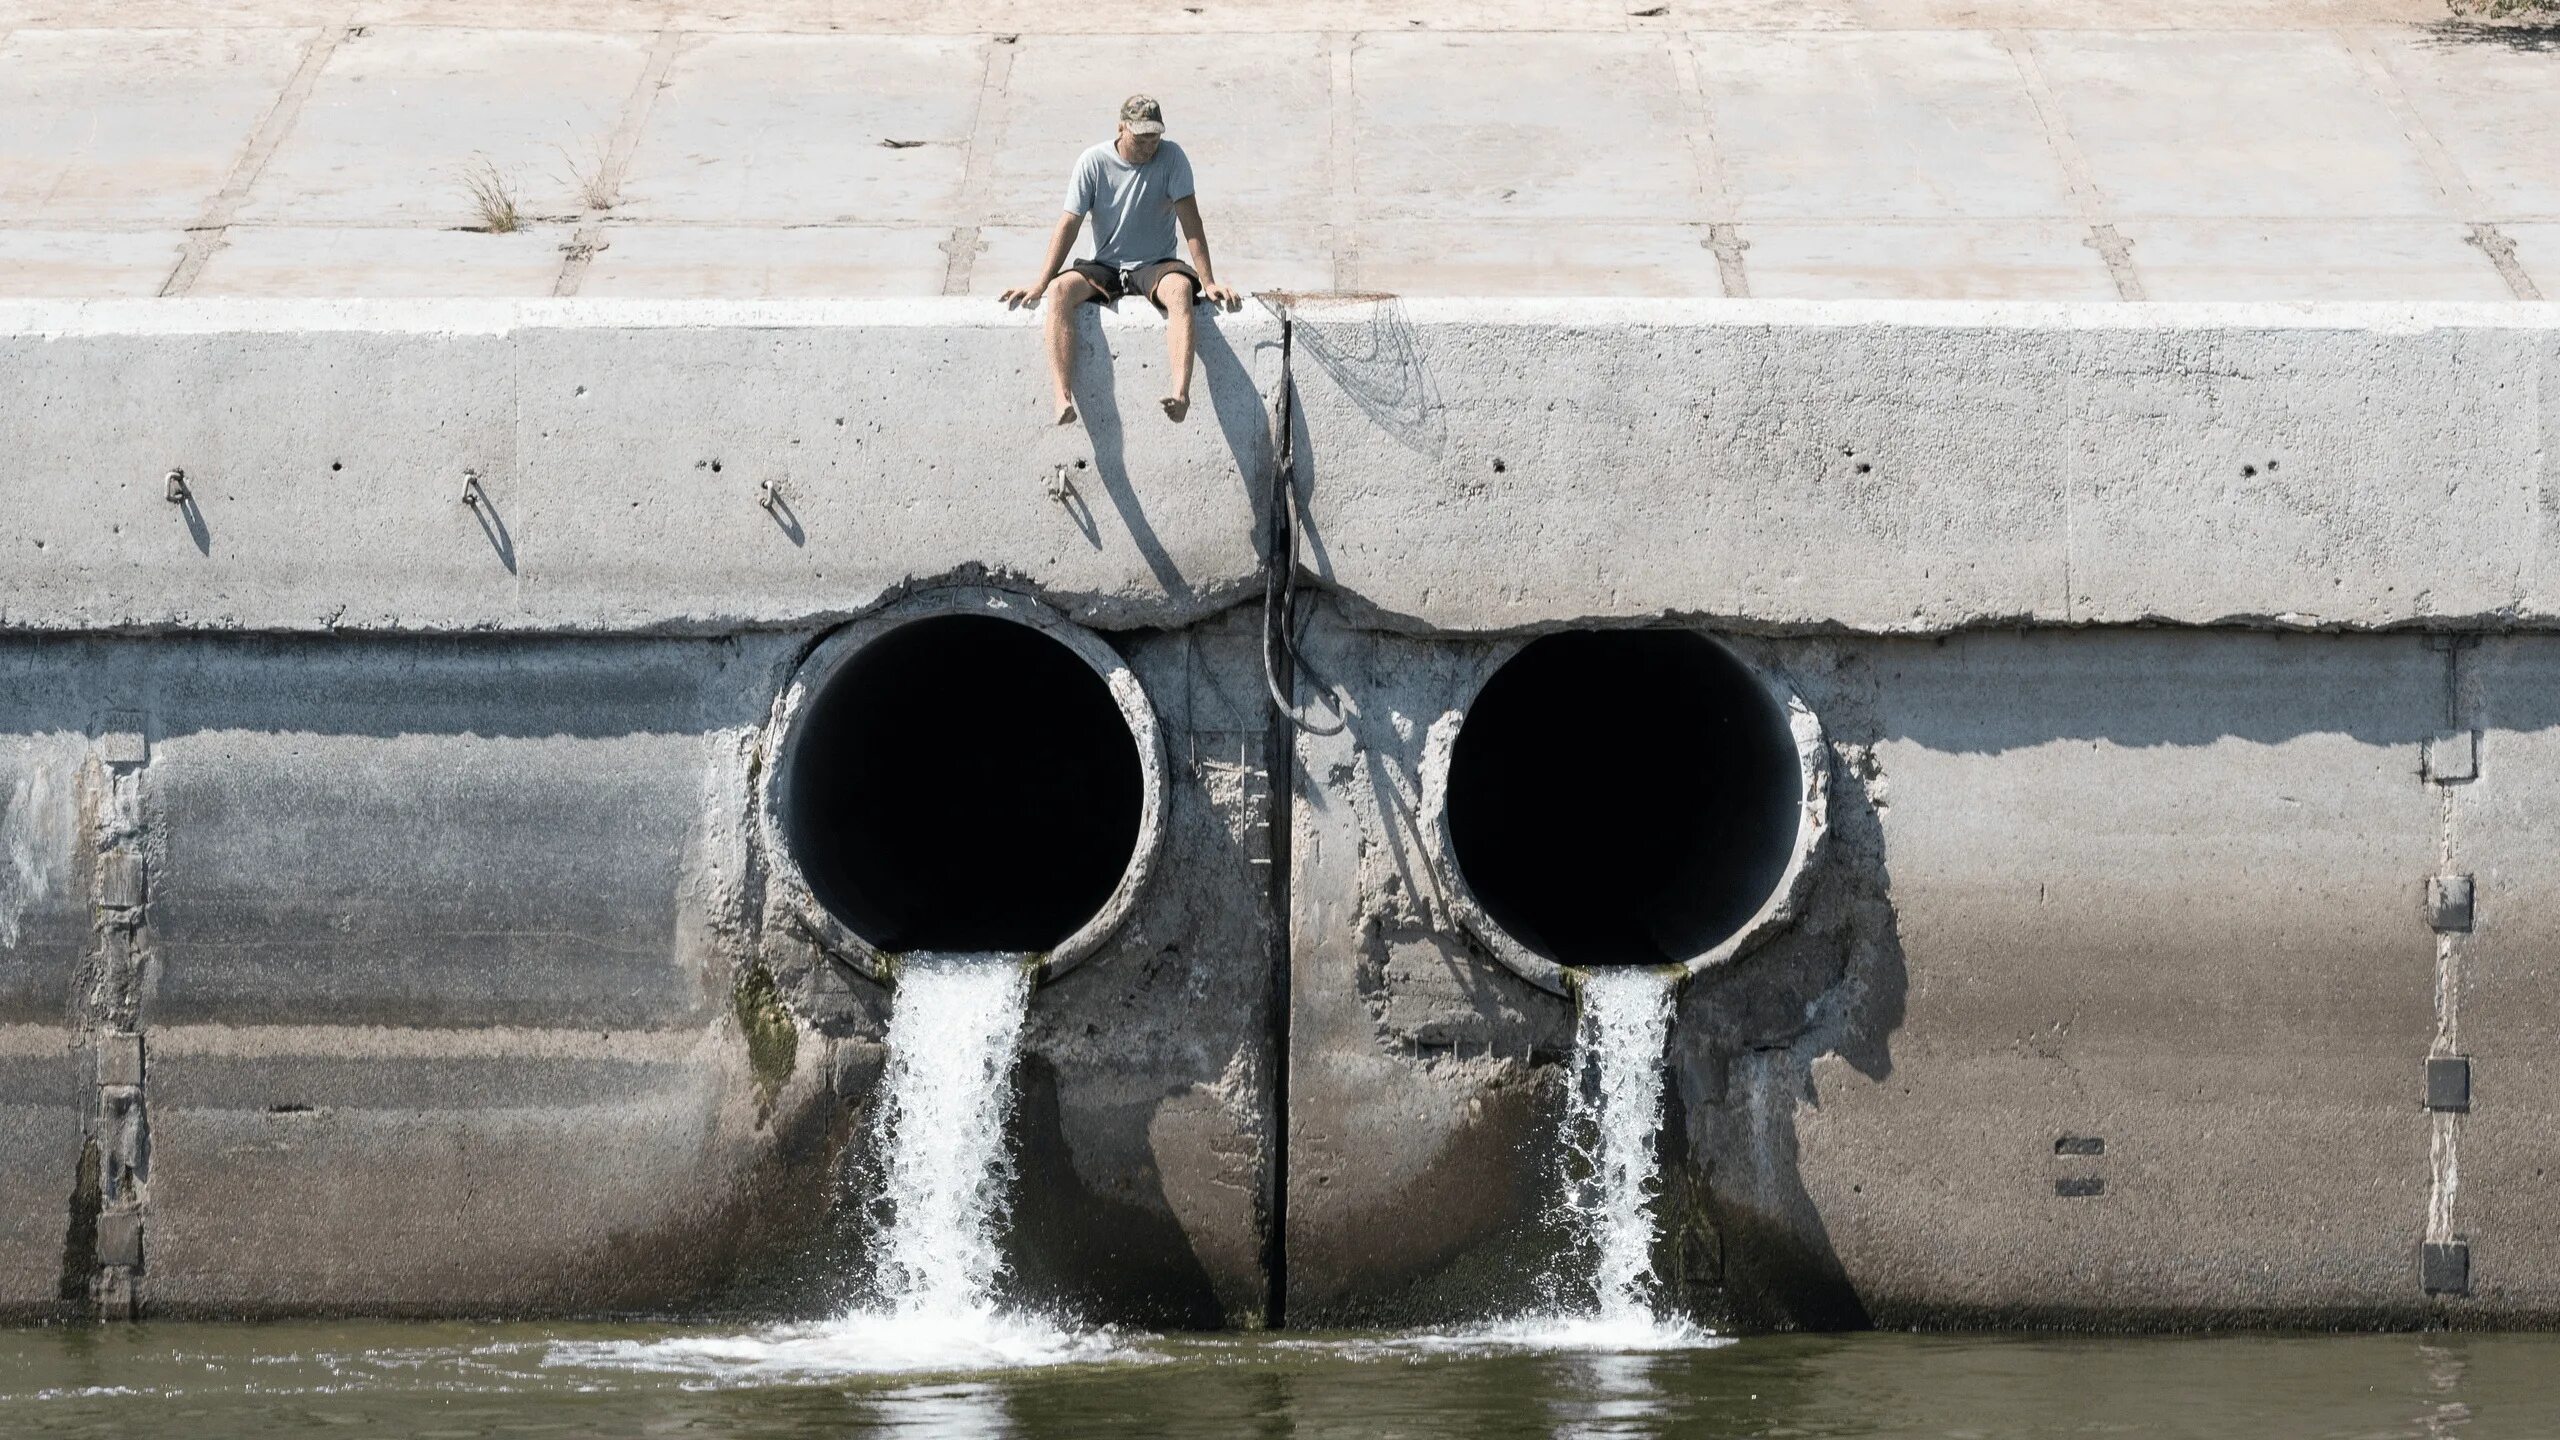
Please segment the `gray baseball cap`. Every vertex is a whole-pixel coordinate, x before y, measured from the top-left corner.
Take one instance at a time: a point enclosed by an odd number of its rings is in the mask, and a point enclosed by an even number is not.
[[[1134,134],[1147,135],[1161,135],[1165,129],[1160,105],[1154,98],[1143,95],[1133,95],[1124,101],[1119,112],[1120,121]]]

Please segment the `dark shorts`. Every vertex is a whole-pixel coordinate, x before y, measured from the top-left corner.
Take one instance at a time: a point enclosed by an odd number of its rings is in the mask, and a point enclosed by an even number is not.
[[[1154,291],[1167,275],[1178,273],[1190,278],[1197,292],[1199,276],[1188,264],[1178,259],[1167,258],[1129,267],[1117,268],[1091,260],[1075,261],[1069,268],[1089,281],[1101,292],[1097,299],[1103,303],[1115,303],[1124,296],[1135,294],[1144,296],[1161,311],[1165,307],[1155,300]]]

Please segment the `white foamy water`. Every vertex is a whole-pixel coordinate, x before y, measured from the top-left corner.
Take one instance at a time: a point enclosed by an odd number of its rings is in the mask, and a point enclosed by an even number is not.
[[[1033,977],[1021,957],[1008,955],[914,955],[898,968],[873,1143],[881,1160],[877,1200],[886,1220],[871,1242],[876,1294],[830,1319],[733,1336],[680,1337],[651,1342],[564,1343],[553,1347],[553,1363],[670,1370],[717,1378],[996,1369],[1102,1360],[1126,1353],[1113,1332],[1077,1330],[1002,1303],[1002,1247],[1012,1166],[1006,1143],[1015,1062]]]
[[[1557,1208],[1571,1235],[1573,1257],[1589,1266],[1585,1273],[1552,1277],[1573,1302],[1556,1313],[1519,1315],[1448,1335],[1411,1338],[1451,1346],[1633,1352],[1722,1344],[1709,1329],[1656,1310],[1653,1262],[1657,1226],[1651,1206],[1659,1187],[1658,1137],[1665,1100],[1665,1056],[1675,994],[1674,982],[1657,970],[1631,968],[1587,971],[1582,983],[1564,1135],[1570,1159],[1568,1183]]]

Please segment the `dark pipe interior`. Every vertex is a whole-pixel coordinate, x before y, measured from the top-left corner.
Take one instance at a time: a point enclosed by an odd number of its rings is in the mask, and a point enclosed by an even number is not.
[[[1560,633],[1533,641],[1497,672],[1470,709],[1454,746],[1447,798],[1451,844],[1467,883],[1492,920],[1537,954],[1568,965],[1685,961],[1739,932],[1780,882],[1795,844],[1803,797],[1798,757],[1784,710],[1741,663],[1705,637],[1675,630]]]
[[[786,838],[817,899],[858,935],[884,950],[1041,952],[1055,948],[1103,908],[1138,845],[1143,780],[1136,739],[1103,678],[1072,650],[1037,629],[995,616],[947,616],[903,624],[866,645],[835,673],[801,717],[784,808]]]

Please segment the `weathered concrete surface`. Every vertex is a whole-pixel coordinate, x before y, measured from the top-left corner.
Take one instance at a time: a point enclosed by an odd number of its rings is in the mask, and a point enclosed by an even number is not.
[[[2439,0],[2051,3],[2047,0],[1697,0],[1658,7],[1611,0],[1477,0],[1414,12],[1379,0],[1195,5],[807,0],[595,6],[551,0],[235,0],[221,6],[10,0],[0,19],[0,295],[990,296],[1028,278],[1074,153],[1109,134],[1110,106],[1132,89],[1158,94],[1196,162],[1222,277],[1252,288],[1581,296],[2044,299],[2505,299],[2560,292],[2560,264],[2524,242],[2530,228],[2560,222],[2560,58],[2545,31],[2448,23]],[[508,183],[526,228],[489,235],[464,176],[487,169]],[[63,264],[57,236],[113,262]]]
[[[1988,623],[2546,626],[2560,615],[2546,556],[2560,451],[2560,321],[2533,307],[2163,307],[1421,301],[1297,308],[1298,445],[1310,567],[1370,616],[1400,627],[1484,631],[1678,614],[1753,628],[1928,632]],[[1042,424],[1036,319],[944,301],[865,304],[25,304],[0,308],[0,534],[0,626],[33,631],[198,628],[700,632],[825,624],[930,578],[983,570],[1105,626],[1186,623],[1252,593],[1279,326],[1257,307],[1202,326],[1204,403],[1178,428],[1154,411],[1163,368],[1159,322],[1142,312],[1086,319],[1082,427]],[[185,469],[193,503],[166,503],[162,475]],[[460,503],[463,474],[478,472],[486,505]],[[1063,501],[1048,492],[1060,464],[1076,485]]]
[[[1128,920],[1067,974],[1035,992],[1025,1037],[1012,1142],[1018,1181],[1007,1251],[1018,1295],[1093,1319],[1160,1327],[1260,1326],[1270,1315],[1278,1065],[1271,1003],[1279,921],[1273,902],[1269,724],[1258,671],[1258,632],[1246,611],[1179,631],[1130,634],[1116,644],[1145,685],[1167,745],[1166,834],[1153,881],[1138,894]],[[820,955],[800,929],[780,922],[782,899],[768,895],[760,952],[823,1037],[851,1133],[867,1136],[885,1038],[888,992]],[[846,1214],[824,1259],[802,1268],[801,1288],[861,1269],[859,1215]],[[1012,853],[1001,837],[989,837],[990,857]]]
[[[1310,563],[1335,587],[1395,626],[1477,631],[1678,613],[1767,628],[1930,631],[1969,624],[2252,623],[2311,628],[2454,622],[2540,625],[2553,603],[2540,567],[2549,493],[2560,480],[2560,327],[2530,308],[1702,305],[1422,302],[1301,309],[1297,336]]]
[[[0,971],[0,1311],[25,1317],[83,1309],[91,1270],[118,1264],[108,1233],[77,1213],[84,1140],[133,1172],[123,1211],[138,1218],[140,1304],[157,1314],[597,1312],[723,1303],[770,1311],[843,1299],[868,1144],[886,993],[826,960],[766,912],[751,790],[775,694],[809,636],[704,639],[129,638],[14,642],[2,648]],[[1035,1290],[1106,1318],[1184,1325],[1257,1324],[1265,1313],[1270,1150],[1268,796],[1252,628],[1214,625],[1134,643],[1175,757],[1168,877],[1082,971],[1037,996],[1023,1079],[1018,1271]],[[113,1084],[138,1095],[147,1124],[122,1132],[96,1119]],[[137,1035],[131,1075],[102,1059],[116,1032]]]
[[[1832,844],[1796,929],[1687,989],[1675,1031],[1662,1267],[1689,1305],[1746,1324],[2394,1322],[2547,1318],[2554,1303],[2540,1115],[2551,1008],[2529,979],[2531,886],[2513,870],[2552,843],[2530,796],[2549,717],[2492,697],[2532,692],[2549,640],[2498,641],[2457,721],[2447,654],[2423,638],[2158,632],[1737,642],[1822,714],[1837,755]],[[1302,739],[1294,870],[1291,1303],[1296,1322],[1461,1319],[1531,1302],[1557,1163],[1550,1138],[1570,1011],[1490,960],[1452,922],[1414,813],[1422,735],[1466,699],[1486,644],[1383,636],[1325,623],[1310,637],[1308,667],[1350,698],[1344,736]],[[2451,813],[2455,854],[2510,906],[2504,946],[2485,917],[2467,968],[2463,1044],[2481,1069],[2450,1214],[2473,1250],[2480,1300],[2432,1300],[2418,1285],[2434,1184],[2420,1070],[2437,1026],[2436,943],[2420,901]],[[2481,780],[2448,790],[2419,774],[2422,745],[2450,723],[2483,725]]]
[[[604,306],[457,305],[435,307],[207,305],[169,334],[163,308],[18,310],[0,348],[0,442],[12,453],[0,491],[1,615],[11,628],[113,630],[169,625],[273,631],[361,629],[587,631],[793,626],[854,614],[913,582],[971,567],[1036,589],[1079,618],[1164,623],[1213,613],[1256,584],[1250,489],[1267,469],[1264,387],[1276,382],[1276,325],[1255,313],[1204,326],[1194,416],[1177,428],[1156,407],[1165,362],[1160,326],[1086,321],[1080,427],[1047,425],[1036,319],[929,307],[746,307],[704,327],[708,312]],[[184,469],[192,502],[167,503],[163,475]],[[461,503],[465,474],[478,474],[483,504]],[[1059,466],[1075,480],[1063,501],[1049,495]]]
[[[1038,425],[1035,318],[938,303],[616,306],[570,301],[427,306],[108,303],[13,306],[0,329],[0,528],[0,1309],[62,1314],[116,1274],[137,1216],[145,1313],[572,1311],[726,1303],[809,1308],[860,1266],[856,1207],[888,998],[776,921],[750,817],[759,743],[793,665],[837,621],[955,578],[1032,592],[1109,631],[1163,719],[1172,779],[1160,873],[1104,948],[1035,998],[1018,1124],[1017,1272],[1031,1295],[1149,1326],[1260,1322],[1283,1262],[1293,1323],[1469,1318],[1518,1302],[1556,1242],[1541,1223],[1570,1010],[1484,957],[1450,920],[1418,823],[1423,748],[1511,639],[1575,625],[1684,623],[1721,633],[1810,704],[1833,746],[1831,841],[1794,927],[1689,990],[1676,1034],[1664,1266],[1678,1303],[1747,1323],[2548,1321],[2560,1308],[2547,1198],[2551,1008],[2536,985],[2555,610],[2544,556],[2560,446],[2560,324],[2529,308],[1429,304],[1303,307],[1293,333],[1305,563],[1321,578],[1300,696],[1348,708],[1346,732],[1275,749],[1259,671],[1257,518],[1279,325],[1258,311],[1216,321],[1202,407],[1179,429],[1151,411],[1162,337],[1151,316],[1098,316],[1087,338],[1089,429]],[[2421,1109],[2429,1054],[2475,1060],[2469,1115]],[[2429,929],[2426,883],[2457,871],[2480,882],[2471,932]],[[2468,1242],[2474,1295],[2427,1297],[2416,1247]]]

